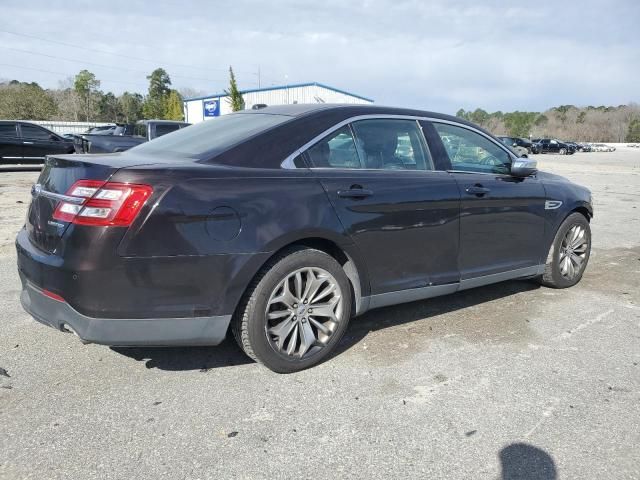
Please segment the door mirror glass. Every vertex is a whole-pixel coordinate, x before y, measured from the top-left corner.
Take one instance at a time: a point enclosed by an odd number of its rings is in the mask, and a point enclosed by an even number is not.
[[[515,177],[524,178],[533,175],[537,172],[537,162],[524,156],[513,161],[513,163],[511,166],[511,175]]]

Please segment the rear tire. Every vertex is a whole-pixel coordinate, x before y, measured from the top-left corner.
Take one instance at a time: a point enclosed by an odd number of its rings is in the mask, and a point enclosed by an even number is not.
[[[547,257],[544,273],[539,279],[540,284],[553,288],[567,288],[575,285],[580,281],[585,270],[590,256],[591,242],[591,234],[589,221],[580,213],[574,212],[567,217],[560,226],[556,234]]]
[[[232,320],[232,330],[238,344],[248,356],[277,373],[291,373],[308,368],[319,363],[332,353],[347,328],[351,313],[351,289],[349,281],[342,267],[334,258],[322,251],[303,247],[295,247],[285,251],[267,263],[260,271],[249,286]]]

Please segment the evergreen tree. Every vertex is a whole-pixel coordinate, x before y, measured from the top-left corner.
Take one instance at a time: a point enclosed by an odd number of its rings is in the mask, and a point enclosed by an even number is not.
[[[231,66],[229,67],[230,79],[230,85],[229,90],[225,90],[225,94],[229,97],[227,100],[231,106],[233,112],[239,111],[244,109],[244,101],[240,92],[238,89],[236,80]]]
[[[626,142],[640,142],[640,118],[635,118],[630,122],[627,133],[626,138]]]
[[[171,90],[167,99],[166,108],[165,119],[170,120],[176,120],[180,121],[184,119],[183,108],[183,104],[182,97],[177,90]]]
[[[142,110],[143,106],[143,96],[137,93],[124,92],[118,99],[118,101],[123,118],[126,123],[133,123],[143,118],[143,114]]]
[[[171,81],[169,76],[165,70],[161,68],[157,68],[147,77],[149,84],[148,95],[143,106],[143,113],[145,118],[150,119],[161,119],[165,118],[168,98],[170,91]]]
[[[95,95],[100,84],[100,82],[93,73],[85,69],[79,72],[76,76],[74,82],[74,89],[81,99],[83,105],[84,113],[86,121],[90,121],[91,117],[93,116],[92,99]]]

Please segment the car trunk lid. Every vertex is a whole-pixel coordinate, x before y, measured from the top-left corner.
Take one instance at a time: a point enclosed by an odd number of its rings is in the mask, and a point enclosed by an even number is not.
[[[26,227],[31,242],[40,249],[49,253],[55,253],[56,248],[70,223],[54,219],[53,214],[57,205],[67,194],[72,185],[79,180],[98,180],[106,183],[115,172],[122,168],[140,163],[135,158],[122,156],[117,155],[71,155],[51,156],[47,157],[45,164],[36,184],[32,188],[32,200],[27,214]]]

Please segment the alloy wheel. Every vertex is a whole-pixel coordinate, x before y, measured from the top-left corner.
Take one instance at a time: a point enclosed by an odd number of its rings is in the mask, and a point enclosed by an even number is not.
[[[314,267],[307,267],[292,272],[279,282],[271,294],[267,305],[265,331],[270,344],[275,351],[284,356],[297,359],[307,358],[325,347],[335,331],[343,315],[343,298],[339,284],[331,274],[322,268]]]
[[[559,267],[561,275],[567,279],[571,280],[581,273],[583,265],[586,259],[589,243],[584,226],[580,225],[573,225],[567,232],[561,244],[559,259]]]

